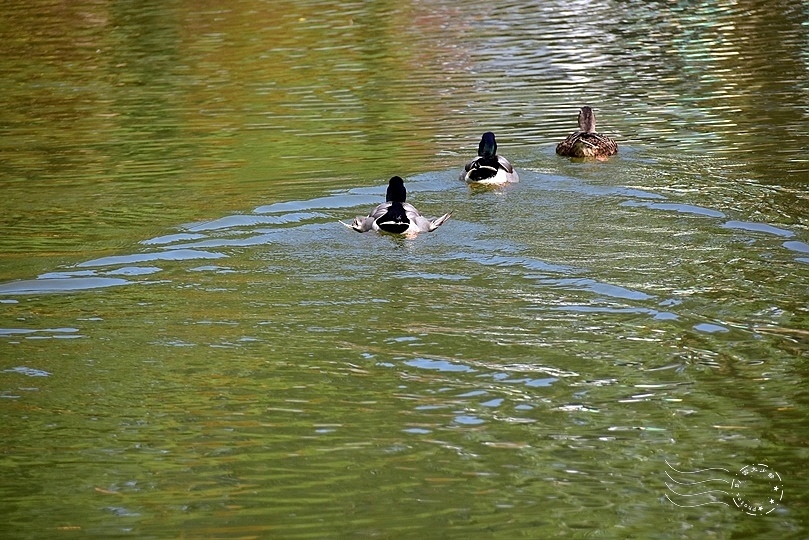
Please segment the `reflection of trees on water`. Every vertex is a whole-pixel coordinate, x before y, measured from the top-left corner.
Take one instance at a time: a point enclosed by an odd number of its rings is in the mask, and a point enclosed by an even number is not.
[[[690,6],[659,1],[515,3],[394,2],[348,3],[322,0],[305,2],[244,1],[230,6],[187,4],[118,6],[59,4],[8,11],[6,18],[23,18],[17,28],[38,28],[37,39],[8,36],[5,59],[25,63],[26,57],[48,67],[38,75],[49,81],[85,86],[80,106],[65,92],[40,91],[35,101],[53,103],[54,115],[97,124],[96,131],[110,129],[109,118],[119,114],[142,116],[141,134],[165,135],[166,115],[179,115],[178,121],[202,137],[217,129],[224,138],[245,129],[267,146],[291,145],[290,155],[317,161],[339,161],[349,152],[388,164],[392,155],[408,161],[433,152],[436,138],[451,149],[467,148],[484,127],[526,144],[547,143],[570,131],[578,107],[586,102],[601,108],[602,125],[627,139],[723,152],[747,151],[753,144],[773,154],[767,139],[777,137],[781,154],[807,146],[801,129],[807,98],[807,8],[799,3],[718,3]],[[20,91],[10,99],[31,104],[32,96]],[[29,107],[26,115],[49,114],[47,107]],[[85,114],[93,105],[105,114]]]
[[[189,2],[116,4],[77,2],[7,3],[2,14],[4,92],[0,93],[5,116],[5,178],[47,183],[48,187],[86,183],[99,193],[105,219],[122,220],[119,210],[128,203],[143,217],[133,198],[142,184],[205,201],[218,194],[224,170],[244,188],[278,180],[294,183],[339,182],[346,177],[379,178],[453,166],[473,154],[481,132],[495,130],[502,147],[550,148],[574,128],[577,108],[586,103],[597,107],[602,131],[631,146],[745,156],[762,175],[774,181],[805,169],[809,42],[805,31],[809,8],[798,2],[718,2],[696,6],[665,2],[424,2],[416,0],[349,3],[331,0],[281,1],[246,0],[231,4]],[[50,192],[42,202],[28,188],[9,192],[8,201],[50,208],[63,194]]]

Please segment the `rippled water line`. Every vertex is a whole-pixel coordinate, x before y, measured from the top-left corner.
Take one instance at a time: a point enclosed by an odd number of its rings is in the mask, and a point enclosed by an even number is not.
[[[185,227],[195,234],[181,233],[144,241],[143,244],[161,246],[160,252],[106,257],[79,263],[77,268],[128,265],[162,260],[173,261],[227,257],[221,252],[199,251],[213,248],[258,246],[281,240],[286,229],[255,230],[255,226],[296,224],[326,218],[326,214],[318,212],[298,212],[294,210],[334,210],[360,205],[372,206],[379,199],[372,194],[380,189],[374,187],[356,189],[306,201],[296,201],[259,207],[254,215],[237,215]],[[720,219],[726,217],[723,212],[688,204],[657,202],[663,195],[622,187],[602,187],[579,183],[570,179],[558,179],[551,187],[556,191],[570,189],[574,192],[597,196],[622,195],[632,197],[619,204],[629,207],[641,207]],[[55,291],[64,287],[81,289],[126,284],[125,280],[119,278],[82,275],[82,271],[40,275],[41,288],[33,282],[8,283],[6,292],[24,292],[28,286],[32,290]],[[573,269],[538,261],[533,263],[523,259],[460,252],[452,256],[479,264],[499,266],[517,264],[531,270],[569,274]],[[793,231],[763,223],[729,220],[720,225],[725,228],[788,237],[796,235]],[[106,271],[106,275],[151,275],[155,270],[133,268]],[[241,238],[206,238],[200,231],[234,231]],[[591,282],[582,290],[592,287],[604,294],[610,286],[615,292],[620,289],[610,285]],[[804,252],[802,242],[783,243],[785,248],[800,254]],[[627,298],[638,296],[636,292],[623,292],[618,295]],[[242,237],[245,227],[252,229],[252,234]]]

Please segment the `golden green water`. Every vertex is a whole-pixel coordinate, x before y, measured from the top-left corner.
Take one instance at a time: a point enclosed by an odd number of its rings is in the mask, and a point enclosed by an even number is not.
[[[809,529],[807,396],[809,237],[807,230],[809,11],[803,4],[713,2],[698,6],[642,2],[265,2],[245,0],[226,4],[179,2],[10,2],[2,9],[0,201],[0,535],[4,538],[580,538],[805,538]],[[368,211],[383,198],[388,177],[404,175],[411,202],[431,217],[452,210],[454,216],[437,231],[410,239],[355,233],[338,224]],[[500,190],[472,191],[456,178],[486,129],[496,132],[501,150],[519,169],[521,182]],[[621,153],[605,162],[574,161],[554,155],[554,145],[573,130],[582,104],[596,106],[600,130],[617,138]],[[752,466],[779,473],[778,498],[768,497],[774,477],[734,484]]]

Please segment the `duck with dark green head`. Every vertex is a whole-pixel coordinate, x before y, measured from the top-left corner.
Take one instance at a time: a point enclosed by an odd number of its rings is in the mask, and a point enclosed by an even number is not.
[[[497,145],[494,133],[486,132],[482,136],[478,149],[478,156],[466,165],[459,178],[471,185],[477,184],[482,185],[496,185],[519,181],[519,177],[512,165],[506,158],[497,154]]]
[[[580,109],[578,117],[579,129],[556,146],[556,153],[563,156],[581,158],[590,157],[602,159],[618,153],[618,144],[611,138],[596,132],[596,123],[595,114],[592,108],[588,106],[584,106]]]
[[[386,194],[386,202],[378,205],[368,216],[356,216],[351,225],[341,222],[345,226],[362,233],[370,230],[401,235],[414,236],[421,232],[431,232],[450,218],[451,212],[445,214],[438,218],[431,220],[425,217],[411,204],[406,202],[406,190],[403,179],[397,175],[390,179]]]

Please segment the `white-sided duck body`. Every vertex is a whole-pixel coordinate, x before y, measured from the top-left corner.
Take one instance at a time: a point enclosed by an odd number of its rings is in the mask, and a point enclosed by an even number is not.
[[[478,156],[464,166],[464,171],[460,174],[460,179],[470,184],[491,185],[519,182],[519,177],[509,160],[502,156],[497,154],[497,146],[494,132],[485,132],[480,140],[478,151]]]
[[[379,232],[412,236],[422,232],[432,232],[452,216],[450,212],[432,220],[425,217],[411,204],[406,202],[406,191],[402,177],[395,176],[390,179],[386,195],[386,202],[379,205],[367,216],[356,216],[351,225],[341,222],[346,226],[358,232],[365,232],[372,230]]]

